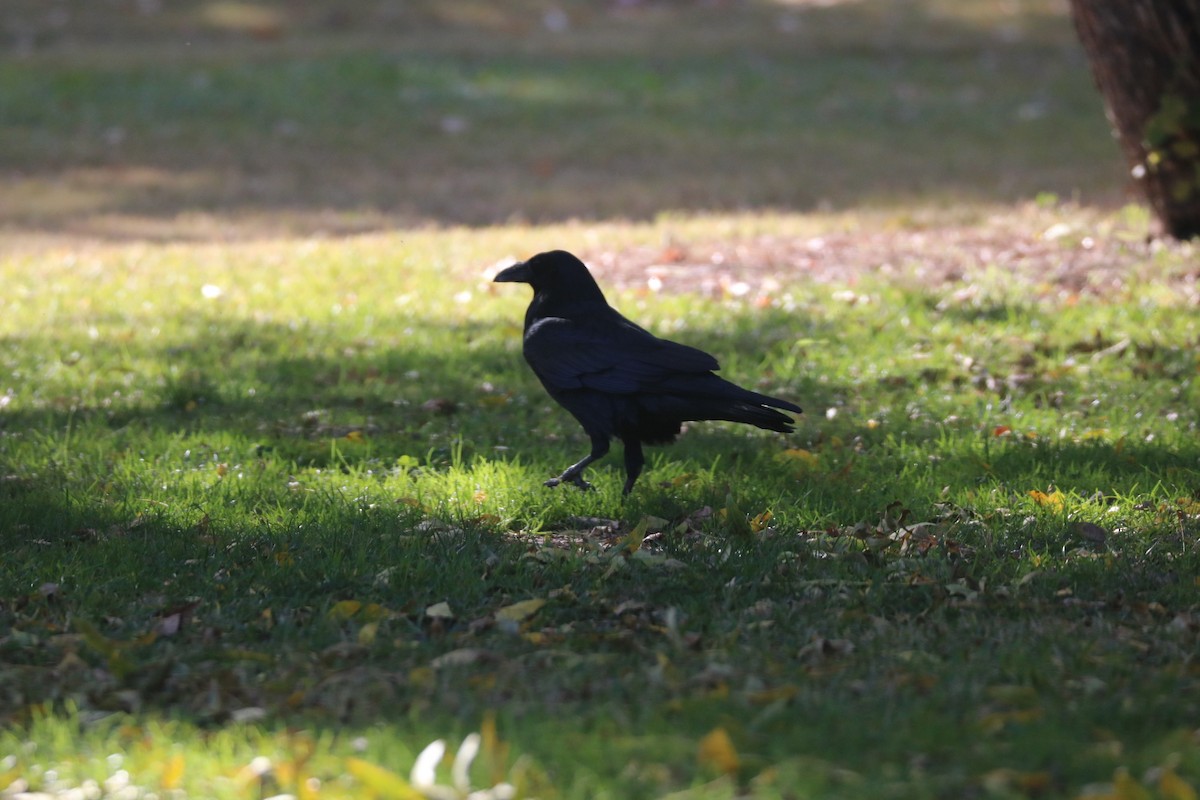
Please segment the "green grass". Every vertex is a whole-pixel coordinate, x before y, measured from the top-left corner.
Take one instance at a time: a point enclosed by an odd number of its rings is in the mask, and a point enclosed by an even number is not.
[[[115,246],[63,258],[45,253],[6,259],[5,369],[11,390],[3,412],[3,680],[12,740],[30,739],[37,749],[15,747],[8,772],[38,785],[50,763],[64,781],[101,776],[109,751],[128,752],[139,781],[154,787],[171,752],[184,758],[179,785],[207,796],[247,791],[229,777],[257,755],[324,782],[321,796],[353,792],[344,759],[357,756],[404,773],[427,740],[470,732],[491,712],[511,753],[562,796],[653,796],[717,777],[696,763],[697,741],[718,726],[734,737],[744,791],[923,796],[989,786],[1005,795],[1028,782],[1064,796],[1117,770],[1162,767],[1194,775],[1197,752],[1184,733],[1193,722],[1197,487],[1194,298],[1145,283],[1118,298],[1037,296],[1037,285],[977,277],[973,293],[865,279],[853,287],[790,282],[765,301],[615,293],[614,302],[649,325],[721,354],[730,376],[800,400],[809,410],[791,438],[706,424],[655,454],[634,496],[621,501],[619,458],[598,467],[595,493],[545,489],[540,482],[587,448],[574,422],[549,403],[518,357],[522,291],[485,284],[476,265],[508,234],[480,231],[225,247]],[[547,601],[529,620],[497,622],[499,609],[530,598]],[[626,535],[644,517],[659,534],[634,553]],[[529,242],[578,232],[519,229]],[[669,232],[665,224],[625,232],[631,240]],[[451,619],[426,614],[445,601]]]
[[[374,230],[434,224],[502,224],[512,221],[653,219],[665,211],[694,213],[1005,203],[1048,191],[1112,203],[1124,174],[1068,21],[1058,8],[1030,1],[1017,14],[996,3],[979,3],[982,13],[934,4],[845,3],[822,9],[755,2],[737,10],[661,9],[623,15],[572,7],[575,25],[559,35],[543,29],[541,3],[513,4],[506,33],[491,31],[483,20],[442,29],[423,17],[380,24],[349,11],[348,29],[331,30],[290,9],[296,27],[267,42],[221,35],[194,18],[208,4],[181,2],[135,24],[159,24],[159,47],[139,41],[135,28],[110,30],[111,18],[82,8],[25,59],[0,64],[0,117],[5,127],[3,218],[25,231],[73,232],[108,238],[228,237]],[[44,15],[14,0],[13,30],[36,28]]]
[[[1146,240],[1146,212],[1118,205],[1120,164],[1062,11],[1036,3],[752,5],[729,11],[652,4],[627,16],[569,4],[573,27],[561,35],[542,29],[542,4],[405,4],[394,41],[370,18],[313,3],[277,18],[234,4],[179,3],[119,27],[89,4],[58,24],[22,0],[3,14],[31,52],[0,64],[0,554],[0,797],[26,790],[67,796],[410,797],[403,781],[427,743],[485,733],[472,784],[515,783],[519,797],[1047,797],[1186,798],[1200,779],[1196,664],[1200,466],[1195,247]],[[674,446],[655,449],[632,497],[622,499],[619,451],[591,469],[595,492],[541,486],[588,449],[579,427],[547,398],[518,353],[526,288],[489,283],[496,266],[552,246],[586,255],[615,306],[650,329],[715,353],[726,376],[806,407],[790,437],[718,423],[694,424]],[[192,50],[169,49],[155,35],[190,36]]]

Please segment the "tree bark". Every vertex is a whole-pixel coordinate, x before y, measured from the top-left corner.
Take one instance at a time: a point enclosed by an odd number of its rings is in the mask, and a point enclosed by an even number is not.
[[[1096,82],[1131,169],[1168,234],[1181,239],[1200,235],[1200,0],[1070,0],[1076,29],[1087,54]]]

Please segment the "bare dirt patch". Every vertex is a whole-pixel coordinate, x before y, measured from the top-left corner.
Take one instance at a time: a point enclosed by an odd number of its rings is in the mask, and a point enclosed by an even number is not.
[[[805,235],[765,234],[717,240],[675,241],[656,246],[639,246],[616,250],[598,249],[582,254],[608,284],[621,288],[671,292],[697,292],[712,297],[767,297],[783,283],[801,281],[851,284],[869,275],[929,288],[972,285],[990,274],[992,281],[1011,281],[1039,295],[1068,299],[1084,295],[1118,296],[1134,282],[1155,281],[1171,287],[1196,303],[1200,297],[1197,287],[1200,266],[1182,269],[1164,268],[1161,264],[1196,264],[1194,245],[1150,236],[1142,224],[1124,225],[1092,214],[1071,213],[1065,222],[1049,212],[1029,208],[969,225],[941,225],[911,229],[864,225],[854,230]]]

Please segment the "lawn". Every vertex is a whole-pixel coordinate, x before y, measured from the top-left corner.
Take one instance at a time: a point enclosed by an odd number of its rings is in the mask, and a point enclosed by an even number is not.
[[[1051,2],[636,3],[382,4],[104,3],[54,6],[15,0],[0,12],[14,46],[0,64],[0,707],[0,796],[295,798],[466,796],[412,787],[429,779],[539,798],[1053,797],[1187,800],[1200,786],[1200,578],[1200,289],[1195,246],[1156,239],[1145,209],[1129,203],[1124,171],[1063,7]],[[588,450],[581,429],[545,395],[519,355],[527,287],[489,282],[510,261],[557,246],[584,256],[615,306],[652,331],[714,352],[725,376],[806,408],[790,436],[718,423],[693,424],[675,445],[655,449],[633,495],[622,499],[619,449],[591,470],[595,492],[541,485]]]

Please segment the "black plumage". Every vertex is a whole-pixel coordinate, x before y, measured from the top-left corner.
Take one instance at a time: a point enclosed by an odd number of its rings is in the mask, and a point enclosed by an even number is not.
[[[642,445],[670,443],[677,436],[684,421],[723,420],[745,423],[773,431],[792,432],[793,419],[775,409],[801,413],[795,404],[745,389],[712,373],[720,368],[716,359],[704,351],[657,337],[620,315],[608,302],[584,264],[567,251],[550,251],[508,267],[495,276],[495,281],[530,283],[535,293],[525,315],[523,355],[550,395],[576,418],[591,439],[591,453],[545,484],[573,483],[584,489],[590,486],[582,477],[584,468],[607,453],[613,436],[622,440],[627,478],[623,490],[628,495],[645,463]]]

